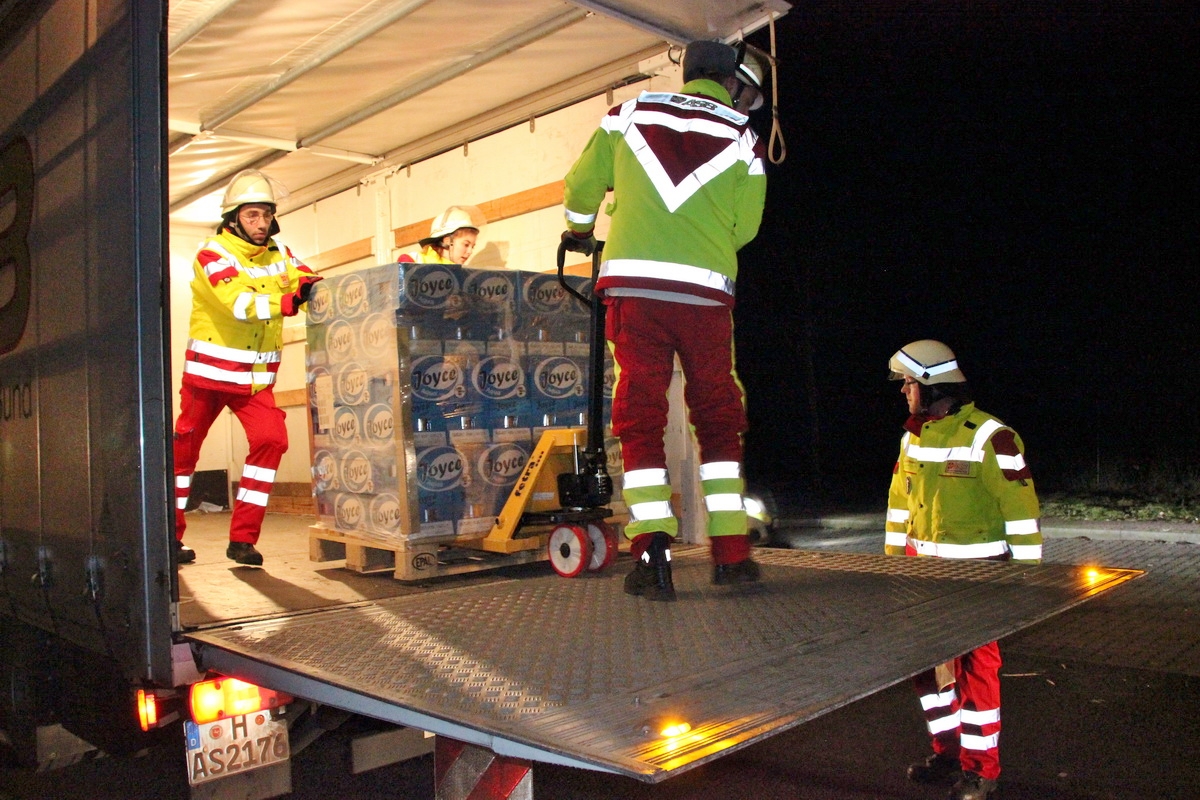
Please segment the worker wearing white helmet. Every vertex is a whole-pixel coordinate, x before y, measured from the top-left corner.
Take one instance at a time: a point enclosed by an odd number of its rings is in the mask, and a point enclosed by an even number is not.
[[[263,556],[255,549],[277,468],[289,442],[282,409],[277,408],[272,390],[280,364],[283,318],[295,315],[309,298],[318,277],[277,238],[275,190],[267,176],[256,170],[244,170],[231,179],[222,202],[222,220],[215,235],[202,244],[193,263],[192,307],[181,389],[181,412],[175,423],[174,444],[177,556],[181,564],[195,560],[195,552],[181,544],[186,527],[185,511],[201,446],[213,422],[224,408],[230,408],[244,427],[249,447],[232,516],[226,556],[240,564],[261,565]]]
[[[885,550],[887,554],[1018,561],[1036,565],[1042,556],[1038,500],[1020,436],[997,419],[975,408],[965,376],[951,348],[936,340],[919,340],[902,347],[889,360],[890,377],[901,380],[909,414],[891,482],[885,528]],[[951,790],[951,800],[986,800],[994,795],[1000,771],[999,750],[1000,716],[999,647],[994,641],[914,678],[932,741],[933,756],[909,767],[908,778],[921,783],[948,783],[961,773]]]
[[[238,173],[227,186],[222,202],[222,223],[218,227],[218,234],[224,229],[232,230],[239,237],[260,245],[264,243],[266,237],[277,235],[281,230],[275,217],[276,203],[274,188],[267,176],[258,170],[248,169]],[[250,217],[257,221],[266,221],[261,225],[251,225]],[[246,215],[243,211],[249,212],[256,211],[261,213]],[[244,224],[241,217],[247,218]]]
[[[764,67],[766,63],[766,56],[759,51],[748,46],[743,42],[735,46],[738,52],[738,65],[735,71],[735,76],[744,88],[736,89],[731,95],[735,108],[745,111],[754,111],[760,109],[764,103],[765,89]]]
[[[471,258],[478,240],[478,236],[486,220],[478,207],[454,205],[447,208],[433,219],[429,236],[420,240],[421,251],[417,259],[405,253],[398,260],[403,263],[434,263],[463,265]]]

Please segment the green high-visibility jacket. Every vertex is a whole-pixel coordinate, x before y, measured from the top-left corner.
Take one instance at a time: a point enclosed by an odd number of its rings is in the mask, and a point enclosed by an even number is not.
[[[565,178],[564,202],[568,229],[582,233],[591,232],[607,191],[613,190],[613,199],[606,210],[612,217],[597,289],[623,288],[692,295],[732,307],[737,273],[737,251],[756,236],[761,221],[766,189],[762,144],[749,125],[749,118],[731,108],[729,95],[721,85],[708,79],[687,82],[680,92],[646,92],[610,110]]]

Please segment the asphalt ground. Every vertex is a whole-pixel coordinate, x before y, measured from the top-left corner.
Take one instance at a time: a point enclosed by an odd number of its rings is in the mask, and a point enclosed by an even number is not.
[[[1151,523],[1063,523],[1046,519],[1045,561],[1143,569],[1147,575],[1001,641],[1003,710],[1001,797],[1005,800],[1200,800],[1200,592],[1200,526]],[[905,766],[924,757],[928,743],[912,688],[902,683],[658,785],[563,767],[535,765],[534,797],[540,800],[698,800],[800,798],[807,800],[932,800],[945,797],[946,788],[912,784],[904,777]],[[188,798],[181,747],[160,747],[134,759],[100,758],[41,775],[0,769],[0,800]],[[433,765],[429,756],[351,776],[346,771],[347,754],[354,723],[326,736],[293,758],[293,798],[433,798]],[[870,517],[781,520],[779,545],[850,552],[880,552],[883,520]]]

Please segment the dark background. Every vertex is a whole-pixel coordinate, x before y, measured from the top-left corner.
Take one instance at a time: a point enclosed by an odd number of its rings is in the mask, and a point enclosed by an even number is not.
[[[906,412],[897,384],[886,380],[886,361],[912,339],[937,338],[953,347],[981,406],[1019,431],[1041,492],[1124,481],[1148,474],[1199,475],[1200,387],[1195,360],[1198,332],[1197,97],[1200,15],[1195,4],[1159,2],[918,3],[801,1],[776,25],[780,118],[787,146],[786,162],[768,166],[768,201],[761,233],[741,252],[736,318],[739,373],[748,394],[747,474],[751,482],[802,504],[882,504]],[[767,140],[772,116],[755,111],[755,128]],[[750,39],[765,50],[771,45],[765,28]]]

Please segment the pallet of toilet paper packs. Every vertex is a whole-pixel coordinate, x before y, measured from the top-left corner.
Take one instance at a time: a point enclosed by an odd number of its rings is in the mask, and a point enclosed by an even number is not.
[[[328,278],[317,284],[308,305],[306,360],[313,491],[317,501],[317,527],[399,548],[416,544],[486,536],[527,461],[535,441],[548,427],[583,426],[587,423],[589,308],[565,291],[554,274],[502,269],[470,269],[455,265],[399,263],[368,268]],[[610,472],[619,473],[618,451],[610,436]],[[577,288],[586,285],[585,279],[568,276]],[[606,367],[606,387],[611,385],[611,361]]]

